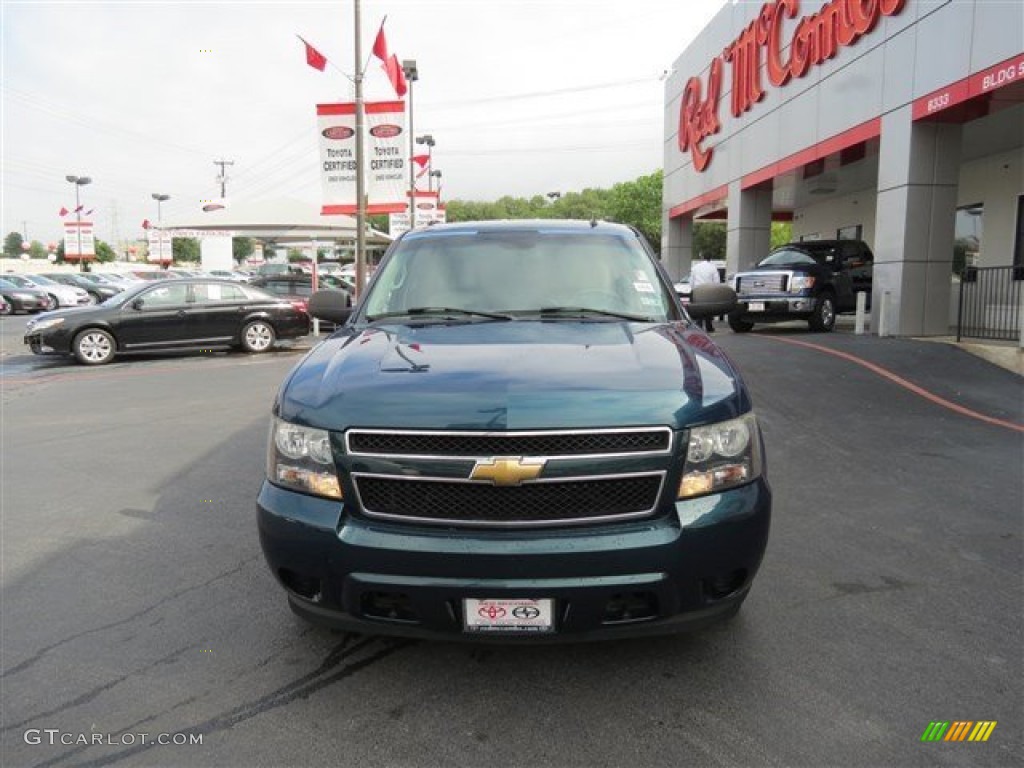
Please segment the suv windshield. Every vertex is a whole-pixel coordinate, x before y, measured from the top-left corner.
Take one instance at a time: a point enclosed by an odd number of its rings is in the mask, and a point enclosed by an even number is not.
[[[817,259],[804,251],[787,248],[783,248],[772,253],[757,264],[758,267],[773,266],[812,265],[824,261],[824,255]]]
[[[576,317],[591,310],[607,319],[624,315],[659,323],[675,318],[674,302],[662,284],[653,261],[636,240],[605,233],[524,230],[479,232],[455,230],[411,235],[401,241],[373,285],[363,312],[366,318],[424,314],[424,309],[443,309],[450,312]]]

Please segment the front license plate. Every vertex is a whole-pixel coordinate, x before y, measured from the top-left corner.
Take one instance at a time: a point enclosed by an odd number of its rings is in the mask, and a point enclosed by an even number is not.
[[[474,599],[468,598],[463,600],[464,625],[467,632],[500,632],[547,633],[555,631],[552,620],[554,600],[550,599]]]
[[[765,306],[764,302],[748,302],[747,307],[748,311],[753,312],[761,312],[765,311]]]

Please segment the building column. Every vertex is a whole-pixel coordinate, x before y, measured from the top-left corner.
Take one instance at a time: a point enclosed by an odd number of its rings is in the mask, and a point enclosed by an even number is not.
[[[881,129],[874,255],[871,328],[876,333],[883,328],[887,335],[904,336],[945,335],[949,333],[949,311],[962,131],[959,124],[912,122],[910,105],[883,116]]]
[[[740,181],[735,181],[729,184],[727,200],[728,211],[726,249],[727,273],[731,274],[751,268],[770,252],[772,212],[772,186],[768,184],[746,190],[742,189]]]
[[[691,215],[684,215],[669,219],[666,215],[663,221],[661,259],[663,265],[673,281],[678,281],[683,276],[689,274],[690,268],[693,258],[693,219]]]

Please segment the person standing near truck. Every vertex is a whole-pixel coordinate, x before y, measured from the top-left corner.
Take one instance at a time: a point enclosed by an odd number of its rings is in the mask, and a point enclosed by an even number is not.
[[[710,254],[704,253],[700,255],[702,260],[693,266],[691,270],[690,281],[691,291],[700,285],[709,284],[717,284],[721,282],[720,276],[717,268],[711,261]],[[701,320],[698,320],[698,324],[702,325],[708,333],[714,332],[713,321],[713,317],[710,314]]]

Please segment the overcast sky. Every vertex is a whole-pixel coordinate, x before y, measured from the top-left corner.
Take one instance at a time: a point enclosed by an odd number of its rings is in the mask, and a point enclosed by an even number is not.
[[[65,175],[91,176],[93,183],[81,191],[102,240],[139,238],[143,218],[156,219],[155,191],[173,196],[162,211],[165,219],[200,210],[201,201],[219,197],[214,160],[232,160],[227,190],[229,201],[290,197],[320,203],[315,105],[353,97],[347,75],[353,72],[353,2],[17,2],[2,0],[2,236],[15,229],[45,243],[61,238],[60,207],[74,208],[74,190]],[[664,87],[659,78],[724,3],[719,0],[364,0],[362,40],[366,57],[383,16],[390,49],[401,59],[417,59],[421,79],[415,84],[415,133],[435,136],[434,168],[441,170],[444,198],[483,200],[607,186],[652,172],[661,166]],[[367,73],[366,99],[394,98],[387,80],[374,59]],[[306,38],[332,62],[323,74],[307,66],[298,34]]]

